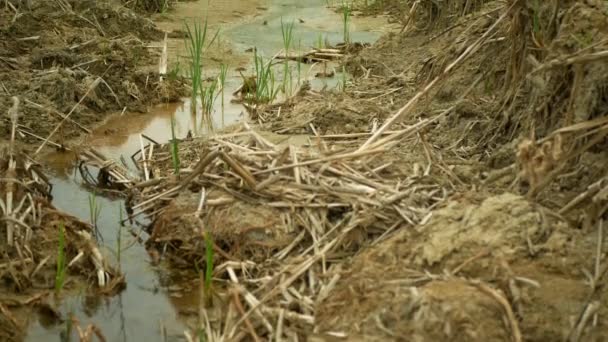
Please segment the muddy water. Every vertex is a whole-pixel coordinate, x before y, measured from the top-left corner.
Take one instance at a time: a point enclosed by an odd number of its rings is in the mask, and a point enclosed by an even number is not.
[[[73,312],[83,327],[90,323],[96,324],[104,333],[108,341],[160,341],[183,340],[183,331],[188,328],[186,322],[194,318],[198,307],[198,298],[179,290],[181,286],[165,266],[153,266],[151,258],[141,244],[134,243],[134,238],[127,227],[119,228],[120,210],[124,210],[124,201],[97,196],[96,200],[102,209],[98,221],[99,240],[110,260],[114,260],[119,233],[122,249],[120,265],[127,278],[127,289],[116,297],[105,299],[72,294],[63,300],[60,309],[65,316]],[[167,18],[163,17],[160,26],[165,29],[173,29],[184,19],[200,18],[212,13],[211,25],[222,26],[222,41],[230,46],[231,53],[226,56],[231,67],[226,86],[224,107],[218,98],[211,126],[217,129],[244,119],[245,112],[242,106],[230,103],[231,94],[242,82],[234,67],[246,65],[253,58],[244,51],[255,45],[263,55],[269,57],[282,48],[281,21],[295,22],[294,43],[304,51],[314,45],[319,36],[331,43],[342,42],[342,27],[340,15],[325,8],[326,0],[283,0],[269,1],[227,0],[208,11],[202,1],[185,3]],[[110,158],[130,160],[130,156],[140,148],[139,135],[143,133],[158,142],[165,143],[171,139],[171,119],[175,118],[175,136],[182,138],[189,134],[196,135],[209,134],[212,130],[209,124],[201,120],[199,107],[193,116],[191,100],[185,99],[183,103],[160,105],[147,114],[118,113],[110,118],[87,138],[87,142]],[[82,182],[74,167],[73,157],[68,154],[52,154],[46,158],[54,172],[53,185],[54,205],[86,221],[90,219],[89,200],[91,193],[81,186]],[[386,22],[382,19],[353,20],[351,26],[352,41],[371,42],[378,38]],[[44,326],[33,318],[27,341],[46,341],[59,339],[64,326]],[[333,86],[339,81],[337,76],[334,80],[314,81],[315,87]],[[170,51],[178,56],[182,50],[174,40]],[[133,227],[130,231],[139,232],[139,227]],[[246,2],[247,6],[237,6]],[[201,10],[199,17],[195,12]]]

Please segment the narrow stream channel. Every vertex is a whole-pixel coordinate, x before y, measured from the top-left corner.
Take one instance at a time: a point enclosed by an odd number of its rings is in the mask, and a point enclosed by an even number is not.
[[[114,260],[110,251],[116,249],[119,230],[123,247],[130,245],[121,255],[121,269],[126,275],[127,289],[117,296],[110,298],[87,297],[83,294],[64,298],[59,309],[66,318],[72,312],[84,328],[91,322],[100,328],[108,341],[182,341],[187,318],[197,314],[199,300],[179,290],[180,284],[175,282],[166,266],[154,266],[150,257],[143,246],[139,243],[131,244],[133,237],[125,228],[119,229],[120,210],[124,210],[124,201],[97,196],[96,200],[101,211],[98,221],[100,240],[110,260]],[[302,49],[308,49],[320,36],[334,44],[342,41],[342,25],[340,15],[326,8],[326,0],[271,0],[262,15],[241,24],[233,25],[222,32],[223,39],[230,41],[240,54],[254,45],[267,59],[282,48],[281,21],[296,23],[294,33],[296,48],[300,41]],[[175,117],[177,138],[184,138],[189,132],[195,135],[209,134],[201,123],[200,115],[193,116],[190,109],[192,102],[186,98],[183,103],[167,104],[156,107],[148,114],[117,114],[111,117],[88,138],[88,142],[108,157],[119,160],[122,155],[126,161],[140,148],[139,135],[142,133],[161,143],[167,143],[171,138],[170,121]],[[47,156],[51,166],[54,206],[86,221],[90,221],[89,206],[90,192],[82,186],[81,178],[70,155],[53,155]],[[222,114],[221,105],[218,100],[213,117],[213,126],[217,128],[238,122],[246,116],[243,106],[230,103],[231,93],[243,82],[237,72],[230,70],[226,92],[226,103]],[[358,42],[374,42],[380,35],[379,23],[384,23],[382,18],[359,20],[354,18],[351,27],[351,39]],[[60,336],[65,327],[42,324],[42,320],[32,319],[27,341],[50,341],[63,340]],[[332,80],[315,81],[314,87],[333,86],[338,82],[337,77]],[[201,15],[192,20],[200,20]]]

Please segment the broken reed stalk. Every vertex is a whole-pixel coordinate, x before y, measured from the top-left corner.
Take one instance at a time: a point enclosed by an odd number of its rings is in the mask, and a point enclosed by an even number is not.
[[[72,114],[76,109],[87,97],[89,93],[97,87],[102,80],[99,76],[89,87],[85,93],[78,102],[74,105],[70,111],[51,132],[48,136],[36,150],[33,155],[37,155],[44,147],[52,137],[59,129],[63,124]]]
[[[437,86],[458,66],[465,60],[477,51],[490,36],[497,26],[510,15],[511,11],[520,0],[515,0],[507,10],[487,29],[485,33],[472,44],[468,46],[464,52],[444,69],[441,73],[432,80],[400,109],[391,117],[363,144],[361,146],[358,151],[363,151],[369,147],[374,142],[402,116],[406,113],[410,112],[422,97],[426,95]]]
[[[15,189],[15,185],[13,181],[16,177],[16,163],[14,156],[15,141],[19,114],[19,98],[15,96],[12,97],[13,104],[7,113],[11,122],[11,135],[9,145],[9,153],[8,168],[6,174],[8,179],[6,185],[6,204],[5,216],[13,218],[13,198]],[[14,234],[15,227],[14,222],[11,220],[6,222],[7,232],[7,242],[8,246],[13,246]]]

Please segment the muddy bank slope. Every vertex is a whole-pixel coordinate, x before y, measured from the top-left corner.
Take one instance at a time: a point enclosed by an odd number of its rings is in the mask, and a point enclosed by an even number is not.
[[[181,80],[169,78],[159,83],[158,66],[160,48],[150,48],[150,42],[163,40],[163,35],[152,22],[124,8],[114,6],[111,1],[69,1],[65,2],[33,1],[31,6],[1,6],[0,11],[0,75],[1,83],[0,112],[5,113],[12,105],[11,96],[18,96],[20,100],[20,123],[19,130],[23,140],[30,142],[40,141],[31,134],[46,137],[63,118],[69,114],[69,118],[53,140],[61,142],[81,134],[112,111],[146,111],[147,106],[163,101],[177,101],[183,89]],[[4,137],[8,136],[10,126],[8,118],[3,116],[1,132]]]

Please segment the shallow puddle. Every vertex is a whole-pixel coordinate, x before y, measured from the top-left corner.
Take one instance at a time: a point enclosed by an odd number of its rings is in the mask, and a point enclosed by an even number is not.
[[[179,283],[166,267],[153,265],[151,258],[141,243],[135,242],[133,234],[140,232],[140,227],[118,227],[125,201],[96,196],[96,200],[101,210],[98,220],[98,238],[110,260],[114,260],[119,233],[122,249],[120,264],[127,281],[127,289],[113,298],[104,299],[82,295],[64,298],[60,310],[66,316],[72,312],[85,328],[88,323],[95,323],[103,332],[108,341],[159,341],[184,340],[183,333],[188,327],[185,322],[198,314],[198,298],[184,290],[197,285]],[[178,139],[190,135],[199,136],[239,121],[245,117],[245,110],[241,105],[231,103],[232,93],[242,82],[241,76],[231,67],[226,85],[224,106],[218,96],[211,124],[202,120],[199,107],[194,115],[188,98],[183,103],[162,105],[154,108],[147,114],[118,113],[111,117],[87,138],[87,142],[110,159],[123,160],[135,172],[130,157],[141,148],[140,133],[160,143],[167,143],[172,137],[170,120],[175,119],[175,134]],[[253,60],[253,56],[244,51],[254,46],[267,58],[282,49],[281,20],[295,23],[294,37],[296,48],[307,50],[320,38],[334,44],[342,41],[342,24],[340,15],[325,7],[326,0],[299,1],[295,0],[276,0],[256,7],[260,13],[250,15],[248,19],[226,27],[222,32],[222,36],[244,60]],[[74,156],[67,153],[46,155],[47,164],[54,170],[53,193],[55,207],[90,222],[90,192],[85,188],[75,166]],[[381,35],[381,28],[386,22],[380,18],[359,20],[354,18],[351,24],[351,39],[358,42],[373,42]],[[27,341],[45,341],[58,339],[64,326],[46,326],[32,318]],[[216,25],[240,19],[247,13],[240,13],[234,6],[235,1],[224,1],[231,4],[214,10],[224,8],[231,13],[217,16]],[[310,79],[314,88],[335,87],[341,79],[339,72],[333,79]],[[187,3],[175,11],[177,16],[189,14],[188,8],[197,4]],[[175,18],[160,26],[166,28],[176,24],[181,18]]]

